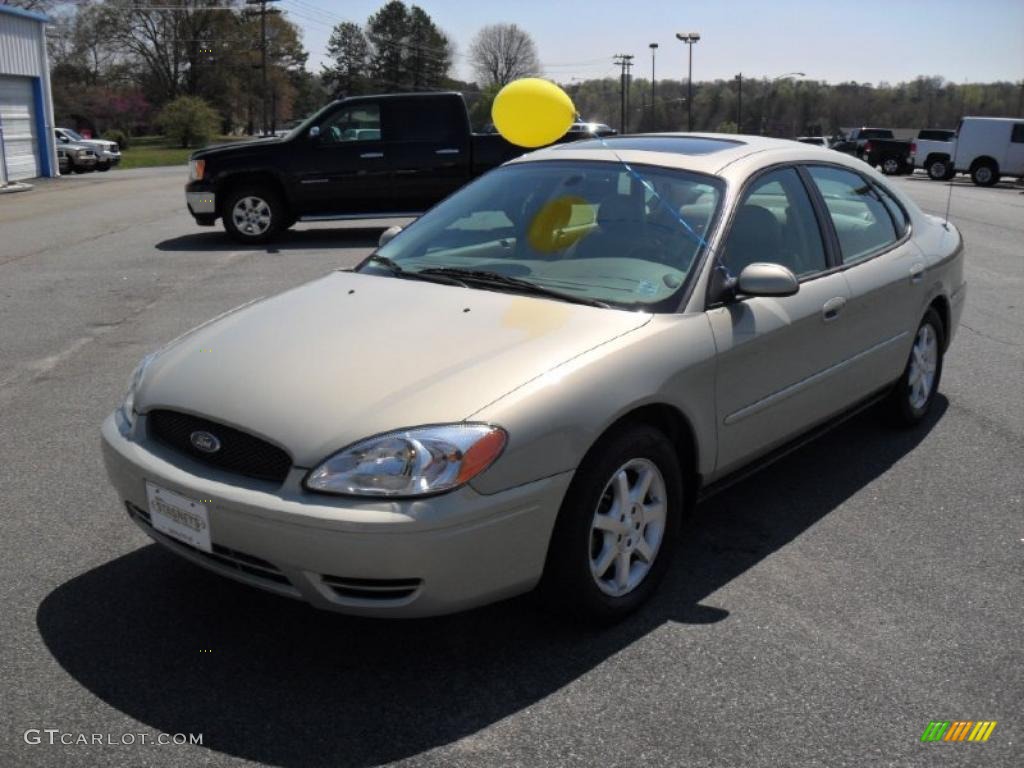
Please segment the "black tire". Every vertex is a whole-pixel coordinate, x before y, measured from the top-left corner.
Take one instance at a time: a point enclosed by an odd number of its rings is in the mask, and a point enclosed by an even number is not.
[[[998,183],[1000,178],[998,168],[994,162],[986,160],[976,162],[971,169],[971,179],[975,185],[983,187],[991,187]]]
[[[108,162],[103,164],[99,164],[94,168],[98,171],[102,172],[106,172],[110,170],[111,166]]]
[[[683,478],[678,455],[670,440],[659,430],[644,424],[628,424],[610,433],[591,449],[579,466],[562,503],[549,546],[540,592],[547,605],[559,613],[568,613],[587,622],[607,624],[622,620],[649,598],[663,578],[673,556],[684,511]],[[615,552],[626,551],[626,562],[641,572],[645,566],[644,559],[626,546],[641,540],[624,538],[643,536],[645,541],[657,534],[655,521],[631,522],[635,507],[626,514],[621,533],[597,531],[594,526],[597,513],[607,510],[613,496],[612,483],[622,470],[639,482],[640,473],[630,467],[635,463],[656,467],[663,483],[665,514],[660,541],[645,573],[633,587],[621,595],[607,594],[598,584],[599,577],[614,572],[621,555],[616,554],[604,573],[593,576],[591,567],[592,557],[600,558],[606,549]],[[659,482],[655,479],[647,496],[648,506],[656,504]]]
[[[283,227],[287,219],[288,213],[281,197],[273,188],[263,185],[242,185],[230,190],[222,201],[221,216],[225,230],[235,241],[245,244],[259,244],[271,241]],[[246,200],[250,202],[245,208],[253,212],[254,218],[250,221],[245,220],[236,221],[234,213],[241,202]],[[268,220],[263,223],[264,215]]]
[[[956,176],[957,172],[952,162],[950,162],[948,170],[946,174],[943,178],[944,182],[945,181],[953,180]]]
[[[903,163],[898,158],[892,157],[886,157],[881,160],[880,166],[881,172],[886,175],[896,175],[900,173],[903,168]]]
[[[932,406],[939,387],[942,372],[945,343],[945,330],[940,316],[934,308],[930,307],[924,316],[915,334],[914,342],[904,372],[890,393],[886,404],[889,418],[894,425],[904,427],[911,427],[920,423],[927,415]],[[919,351],[919,345],[924,328],[929,328],[935,342],[935,353],[934,368],[927,396],[922,399],[920,390],[916,391],[911,381],[915,368],[915,356]]]
[[[90,172],[94,169],[90,167],[75,166],[72,170],[77,174],[82,174]]]
[[[929,161],[926,168],[929,178],[933,180],[946,180],[952,164],[946,159],[938,158]]]

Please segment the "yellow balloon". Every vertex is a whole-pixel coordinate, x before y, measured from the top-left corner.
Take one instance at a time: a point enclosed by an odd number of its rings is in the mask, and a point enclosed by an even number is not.
[[[527,239],[532,248],[541,253],[552,253],[567,248],[590,232],[590,228],[584,226],[591,221],[573,222],[574,206],[588,206],[587,201],[581,197],[565,195],[550,201],[543,206],[532,219],[527,231]],[[570,231],[565,230],[571,224],[577,224]]]
[[[508,141],[519,146],[533,148],[551,144],[564,135],[572,125],[577,113],[570,97],[559,87],[553,83],[539,78],[522,78],[505,85],[495,98],[492,107],[492,120],[499,133]]]

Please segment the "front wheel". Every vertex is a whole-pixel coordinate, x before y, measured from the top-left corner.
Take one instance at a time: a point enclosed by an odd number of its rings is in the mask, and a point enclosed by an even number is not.
[[[223,225],[227,233],[235,240],[244,244],[256,244],[269,242],[283,226],[287,215],[282,200],[273,190],[260,186],[254,187],[240,187],[227,195],[222,212]]]
[[[640,606],[655,590],[670,564],[684,508],[682,472],[676,450],[664,434],[651,426],[637,424],[621,428],[607,436],[589,452],[577,470],[562,505],[550,543],[541,589],[550,606],[586,620],[605,624],[620,620]]]
[[[110,163],[105,163],[101,164],[97,164],[96,170],[101,172],[105,172],[109,171],[111,167]]]
[[[944,326],[935,308],[929,308],[918,328],[907,364],[903,374],[889,395],[888,406],[893,421],[899,426],[914,426],[926,418],[937,393],[942,371],[945,341]]]

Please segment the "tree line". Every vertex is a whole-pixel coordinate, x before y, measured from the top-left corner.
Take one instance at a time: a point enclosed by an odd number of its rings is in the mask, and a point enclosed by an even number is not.
[[[98,0],[71,5],[53,0],[1,0],[48,11],[56,22],[47,31],[56,118],[60,123],[139,135],[158,128],[168,105],[180,100],[178,112],[200,109],[221,133],[259,133],[264,97],[272,130],[290,119],[307,116],[332,99],[361,94],[455,89],[464,93],[476,128],[490,121],[490,104],[499,89],[514,78],[545,74],[530,34],[515,24],[495,23],[481,28],[461,55],[452,37],[439,27],[422,7],[397,0],[388,0],[361,25],[347,20],[333,27],[321,71],[311,73],[300,27],[290,14],[271,7],[266,18],[267,93],[263,93],[261,17],[259,7],[237,0]],[[961,115],[1023,115],[1024,83],[954,83],[926,75],[902,84],[828,83],[803,78],[776,80],[750,78],[694,82],[691,110],[685,80],[659,79],[652,92],[649,79],[630,81],[625,130],[684,130],[691,111],[694,130],[757,133],[781,136],[835,134],[843,127],[874,125],[902,128],[955,127]],[[622,81],[611,77],[563,83],[583,118],[622,128]],[[475,79],[465,83],[451,76],[455,59],[464,58]]]

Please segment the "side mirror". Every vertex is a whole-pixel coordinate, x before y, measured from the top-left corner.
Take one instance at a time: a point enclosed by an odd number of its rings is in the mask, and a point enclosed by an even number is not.
[[[60,142],[65,143],[69,143],[69,139],[65,136],[60,136],[59,138]]]
[[[751,263],[740,272],[736,287],[736,293],[751,296],[769,296],[782,297],[796,294],[799,289],[799,281],[790,269],[782,265],[770,263]]]
[[[309,130],[308,135],[311,140],[317,140],[320,136],[320,127],[317,125],[313,125]]]
[[[382,247],[396,237],[404,228],[398,225],[394,225],[385,230],[380,236],[378,244],[378,247]]]

